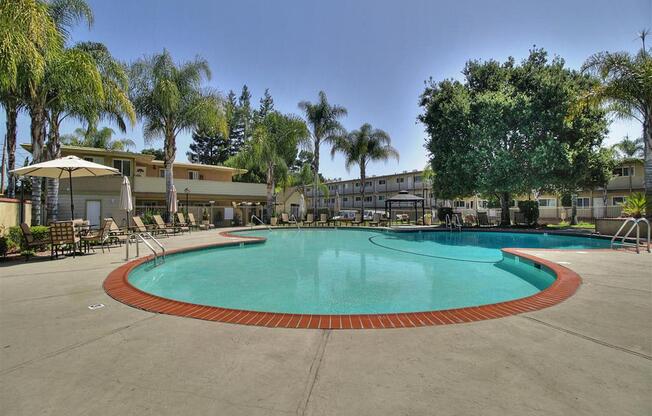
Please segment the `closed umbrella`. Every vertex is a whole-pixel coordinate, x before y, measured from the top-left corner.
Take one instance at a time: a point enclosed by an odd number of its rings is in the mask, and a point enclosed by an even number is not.
[[[176,188],[173,184],[169,196],[168,204],[170,215],[171,213],[172,219],[172,223],[174,223],[174,214],[178,211],[178,207],[177,194]]]
[[[131,189],[130,184],[128,177],[124,176],[122,182],[121,186],[120,203],[120,208],[126,211],[127,221],[127,226],[130,227],[130,218],[129,214],[133,209],[133,205]]]
[[[120,171],[114,168],[84,160],[74,156],[68,156],[61,158],[36,164],[13,170],[13,173],[20,176],[26,176],[43,177],[61,179],[67,176],[69,180],[70,192],[71,220],[74,219],[74,209],[73,196],[72,177],[79,177],[103,176],[112,175],[119,175]]]
[[[303,194],[300,194],[299,203],[299,216],[302,221],[306,213],[305,199]]]
[[[340,203],[339,193],[336,189],[335,198],[335,203],[334,207],[335,215],[338,215],[339,211],[341,210]]]

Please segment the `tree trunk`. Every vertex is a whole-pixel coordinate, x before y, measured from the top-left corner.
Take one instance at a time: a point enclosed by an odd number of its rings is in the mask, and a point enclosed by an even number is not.
[[[360,166],[361,189],[361,196],[362,194],[361,203],[361,218],[364,223],[365,193],[366,169],[364,163],[361,163]]]
[[[571,195],[571,208],[572,206],[571,213],[571,218],[570,225],[576,225],[577,223],[577,201],[578,195],[574,193],[574,194]]]
[[[30,110],[31,123],[30,127],[32,150],[32,163],[39,163],[43,161],[43,152],[45,133],[45,110],[41,107],[32,107]],[[38,177],[32,177],[32,225],[42,225],[41,214],[42,205],[41,200],[42,194],[41,190],[42,178]]]
[[[652,219],[652,108],[648,108],[643,125],[644,149],[644,179],[645,193],[647,202],[646,207],[646,216],[648,219]]]
[[[507,227],[511,225],[509,205],[511,198],[510,193],[506,192],[500,193],[501,213],[501,220],[500,227]]]
[[[320,139],[316,138],[314,142],[314,150],[312,166],[313,166],[313,212],[314,218],[319,218],[318,213],[318,206],[317,202],[318,198],[319,169],[320,142]]]
[[[6,120],[6,134],[5,138],[7,150],[7,170],[8,172],[15,169],[15,155],[16,147],[17,125],[17,106],[12,102],[5,102]],[[16,179],[14,173],[8,173],[8,185],[6,193],[9,198],[14,198],[15,196]]]
[[[268,219],[272,218],[273,204],[274,178],[274,169],[271,165],[267,170],[266,185],[266,200],[267,198],[266,214]]]
[[[53,114],[49,123],[49,131],[48,140],[45,149],[45,160],[53,160],[61,157],[61,150],[59,132],[59,124],[58,115]],[[58,220],[58,205],[59,179],[53,178],[46,178],[46,213],[47,223]]]
[[[173,166],[176,154],[175,136],[169,132],[166,135],[164,146],[164,162],[166,186],[166,212],[167,216],[166,221],[169,222],[173,220],[172,216],[170,202],[170,197],[174,183]]]

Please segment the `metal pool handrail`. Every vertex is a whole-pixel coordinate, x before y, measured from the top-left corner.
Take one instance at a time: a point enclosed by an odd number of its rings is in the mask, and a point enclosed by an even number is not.
[[[271,227],[263,222],[261,219],[254,214],[253,213],[250,220],[252,224],[252,228],[251,226],[252,229],[254,225],[254,219],[257,220],[262,225],[266,226],[267,229],[271,231]]]
[[[650,239],[651,235],[650,222],[645,218],[635,218],[631,217],[626,219],[618,230],[614,235],[611,240],[611,246],[612,250],[614,247],[615,240],[620,237],[621,239],[621,245],[625,246],[627,243],[624,241],[627,239],[634,229],[636,229],[636,239],[635,246],[637,254],[640,253],[640,223],[643,222],[647,225],[647,252],[651,252],[651,245]],[[621,233],[630,222],[632,225],[626,233],[621,237],[620,233]]]

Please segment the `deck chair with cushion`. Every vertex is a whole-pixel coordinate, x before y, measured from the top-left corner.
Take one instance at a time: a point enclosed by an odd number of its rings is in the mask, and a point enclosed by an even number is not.
[[[25,223],[21,223],[20,225],[24,241],[25,248],[29,250],[33,248],[37,249],[47,245],[50,241],[46,238],[39,239],[35,239],[33,235],[29,226]],[[29,256],[26,256],[26,261],[28,260]]]
[[[176,227],[182,232],[186,231],[190,232],[190,226],[187,222],[183,213],[179,212],[177,214],[178,224],[176,224]]]
[[[167,236],[176,233],[176,228],[172,226],[170,226],[165,223],[160,215],[153,215],[153,220],[154,218],[156,228],[155,229],[157,233],[164,234]]]
[[[351,223],[354,225],[359,225],[364,224],[364,221],[361,214],[357,213],[356,212],[354,220]]]
[[[310,226],[315,223],[314,219],[314,215],[310,213],[309,212],[306,216],[306,220],[304,222],[305,225]]]
[[[377,213],[374,213],[373,216],[372,220],[369,223],[370,226],[379,226],[381,221],[381,214]]]
[[[101,227],[96,231],[91,231],[85,234],[80,237],[81,242],[86,248],[87,252],[89,248],[94,250],[92,246],[95,245],[100,245],[103,253],[105,244],[107,248],[110,252],[109,244],[108,244],[110,236],[110,227],[113,220],[109,218],[105,218],[102,223]]]
[[[321,214],[320,215],[320,219],[321,220],[317,221],[317,225],[324,225],[324,226],[328,225],[329,221],[328,218],[328,214],[324,213],[323,213]]]
[[[60,251],[65,254],[66,247],[72,254],[74,258],[80,243],[80,238],[76,232],[72,221],[63,221],[59,222],[53,222],[50,226],[51,259],[52,258],[58,257]]]
[[[197,224],[195,220],[194,215],[193,213],[188,213],[188,219],[190,227],[195,229],[208,230],[208,226],[202,223],[201,224]]]

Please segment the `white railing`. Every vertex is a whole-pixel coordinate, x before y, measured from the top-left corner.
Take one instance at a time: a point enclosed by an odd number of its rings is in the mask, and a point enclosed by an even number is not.
[[[262,197],[266,196],[266,184],[219,181],[179,179],[175,178],[174,182],[177,190],[179,200],[183,199],[183,189],[190,188],[191,194],[210,195],[224,195],[232,197]],[[151,177],[141,177],[134,177],[134,192],[155,193],[165,193],[166,187],[165,182],[165,178]]]

